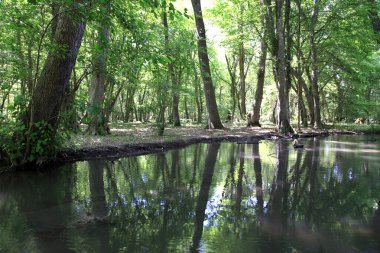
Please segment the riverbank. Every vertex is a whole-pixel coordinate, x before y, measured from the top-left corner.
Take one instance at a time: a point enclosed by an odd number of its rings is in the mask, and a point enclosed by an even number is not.
[[[98,159],[116,159],[122,157],[147,154],[161,152],[170,149],[181,148],[193,144],[200,143],[223,142],[252,143],[256,143],[261,140],[271,140],[284,139],[305,138],[334,135],[371,134],[380,134],[380,125],[368,126],[327,126],[323,129],[304,128],[295,134],[291,135],[281,135],[277,133],[274,125],[265,125],[261,128],[257,127],[244,127],[236,125],[230,125],[221,130],[217,129],[207,129],[198,125],[191,125],[180,127],[166,127],[163,137],[157,134],[157,128],[152,124],[143,124],[135,123],[133,124],[123,124],[111,126],[111,134],[104,136],[92,136],[81,134],[76,134],[71,137],[48,163],[43,164],[40,169],[55,167],[65,164],[78,161]],[[7,169],[1,172],[10,171]]]
[[[138,155],[159,152],[169,149],[185,147],[192,144],[199,143],[222,142],[254,143],[260,140],[267,140],[301,138],[307,138],[321,136],[349,134],[380,134],[380,126],[370,127],[357,126],[355,130],[351,127],[342,127],[336,128],[329,126],[323,129],[304,128],[296,134],[287,136],[278,134],[273,125],[266,125],[262,127],[233,127],[220,130],[216,129],[206,129],[199,126],[171,127],[165,128],[164,136],[158,136],[156,128],[152,125],[130,124],[128,128],[121,128],[117,126],[111,129],[111,134],[106,136],[98,136],[76,135],[69,141],[65,145],[64,149],[58,153],[56,159],[62,162],[70,162],[82,160],[109,158],[117,158],[125,156]]]

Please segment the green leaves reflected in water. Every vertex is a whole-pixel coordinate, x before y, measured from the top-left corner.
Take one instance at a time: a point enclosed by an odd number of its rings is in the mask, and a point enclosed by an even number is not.
[[[290,252],[295,249],[305,252],[349,252],[354,250],[371,252],[379,249],[380,210],[377,203],[380,199],[379,142],[366,143],[362,136],[301,140],[306,148],[295,151],[289,141],[265,142],[258,144],[202,144],[158,154],[125,158],[113,161],[98,161],[80,162],[46,173],[9,175],[0,177],[0,252]]]

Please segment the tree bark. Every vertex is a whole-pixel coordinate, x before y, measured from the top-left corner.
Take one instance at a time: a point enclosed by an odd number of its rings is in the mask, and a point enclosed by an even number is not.
[[[277,115],[277,127],[278,131],[284,134],[292,133],[294,132],[290,124],[289,117],[289,103],[287,93],[286,70],[286,61],[285,38],[285,31],[283,25],[283,0],[276,0],[276,20],[277,42],[277,47],[276,51],[274,55],[275,61],[275,71],[276,85],[278,92]]]
[[[240,97],[241,117],[244,118],[245,118],[246,112],[246,89],[245,70],[245,52],[244,45],[241,41],[239,48],[239,66],[240,86]]]
[[[261,53],[257,72],[257,84],[255,93],[255,97],[253,105],[253,113],[248,123],[248,126],[257,126],[261,127],[260,120],[260,116],[261,107],[263,96],[263,91],[265,78],[266,68],[267,50],[266,33],[267,35],[266,29],[267,31],[266,25],[267,27],[266,15],[264,12],[262,15],[262,22],[261,20],[262,26],[262,36],[260,44],[261,49]]]
[[[172,113],[173,125],[176,126],[181,126],[180,122],[179,107],[179,92],[178,85],[179,83],[174,71],[174,67],[172,62],[168,62],[168,75],[169,75],[171,79],[172,101]],[[164,2],[163,11],[163,24],[165,31],[165,44],[167,57],[170,59],[170,55],[169,40],[170,40],[169,35],[169,30],[167,14],[167,6],[166,1],[162,1]]]
[[[314,118],[315,120],[314,113],[314,108],[313,95],[309,88],[307,86],[306,82],[303,77],[302,74],[296,71],[293,71],[294,76],[296,77],[298,82],[300,86],[300,88],[302,88],[305,94],[307,104],[308,108],[309,119],[310,121],[310,125],[314,125]]]
[[[277,103],[277,110],[276,119],[277,129],[280,133],[285,134],[293,133],[294,131],[290,125],[289,114],[289,104],[287,92],[286,72],[287,74],[286,65],[285,28],[284,30],[283,10],[284,0],[276,0],[274,5],[275,9],[275,15],[273,15],[271,0],[264,0],[265,4],[266,10],[268,17],[268,26],[267,31],[270,39],[271,45],[271,54],[273,58],[274,64],[274,75],[278,94]]]
[[[237,80],[236,72],[237,66],[238,61],[237,63],[236,55],[232,55],[232,56],[230,59],[226,54],[225,57],[227,65],[227,69],[230,77],[230,100],[231,98],[230,104],[231,108],[230,111],[232,115],[232,120],[235,116],[236,107],[236,103],[237,97],[236,99]]]
[[[57,125],[60,110],[65,92],[66,87],[69,81],[81,43],[85,28],[85,22],[83,17],[79,17],[79,11],[77,6],[83,2],[78,0],[72,4],[72,11],[63,13],[59,15],[57,27],[54,37],[54,42],[63,49],[58,53],[54,51],[50,51],[48,55],[44,66],[40,76],[36,84],[31,101],[29,113],[30,118],[29,120],[24,160],[37,160],[37,156],[43,155],[35,148],[42,135],[46,141],[44,144],[40,142],[43,153],[48,154],[54,151],[54,145]],[[35,157],[28,157],[32,154]]]
[[[310,41],[311,49],[311,62],[312,68],[311,83],[313,96],[314,112],[314,127],[319,129],[322,125],[321,118],[320,105],[320,101],[318,83],[319,68],[318,65],[318,56],[317,47],[315,39],[316,35],[316,25],[318,21],[319,7],[319,5],[318,0],[314,0],[314,4],[311,21]]]
[[[207,48],[206,33],[205,27],[203,19],[201,5],[200,0],[192,0],[192,4],[194,11],[195,21],[197,29],[198,35],[198,56],[200,65],[200,69],[203,82],[206,104],[207,109],[210,123],[212,123],[207,127],[213,128],[220,129],[224,128],[220,118],[218,110],[216,101],[215,92],[212,79]]]
[[[105,121],[103,108],[104,104],[105,92],[105,87],[107,72],[107,58],[109,46],[110,32],[109,14],[110,6],[110,1],[106,4],[101,6],[101,13],[105,16],[100,22],[100,26],[98,32],[98,38],[97,45],[100,49],[100,52],[95,51],[93,60],[94,64],[93,69],[94,67],[93,74],[91,80],[91,84],[89,90],[89,106],[91,110],[90,115],[90,120],[87,131],[89,134],[96,135],[104,135],[107,131],[107,126]]]
[[[202,97],[200,94],[200,85],[198,73],[196,69],[195,62],[193,61],[192,65],[194,73],[194,87],[195,99],[197,110],[197,123],[201,123],[202,121],[202,103],[201,99]]]

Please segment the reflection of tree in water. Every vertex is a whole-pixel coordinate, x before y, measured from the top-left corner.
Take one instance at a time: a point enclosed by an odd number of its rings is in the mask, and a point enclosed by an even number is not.
[[[270,229],[269,230],[271,234],[277,236],[281,236],[284,234],[286,227],[287,214],[288,186],[288,166],[289,150],[287,145],[281,141],[277,141],[275,147],[276,153],[275,172],[270,192],[270,198],[268,202],[268,219],[266,222],[266,229]]]
[[[196,182],[190,183],[199,168],[187,172],[183,170],[187,165],[180,161],[186,156],[181,149],[144,157],[131,157],[112,163],[105,163],[107,177],[103,186],[108,204],[111,224],[106,225],[97,224],[92,231],[99,232],[100,226],[104,226],[104,231],[108,225],[112,226],[112,234],[109,230],[109,237],[110,245],[106,246],[110,250],[122,249],[123,251],[134,252],[144,249],[153,252],[166,252],[173,247],[173,238],[181,238],[191,233],[192,228],[184,226],[189,221],[194,210],[195,197],[192,192],[192,188]],[[95,186],[91,192],[99,196],[101,185],[97,179],[100,174],[100,170],[91,177]],[[89,228],[78,233],[85,241],[89,238],[98,238],[98,242],[103,240],[93,235]],[[98,202],[105,203],[103,197],[97,198]],[[92,250],[96,252],[101,252],[100,248]],[[199,156],[202,147],[196,152]],[[185,245],[178,244],[178,247],[183,247]]]
[[[200,243],[202,237],[203,229],[203,224],[205,217],[205,212],[207,205],[209,194],[210,189],[214,172],[215,165],[220,144],[208,144],[206,156],[204,169],[202,178],[202,182],[201,184],[196,207],[195,215],[194,232],[192,241],[193,241],[191,248],[191,252],[198,252]]]
[[[256,205],[256,211],[258,219],[261,219],[263,215],[264,206],[263,191],[262,168],[262,167],[259,149],[259,145],[258,143],[256,144],[252,144],[252,152],[253,164],[255,175],[255,188],[257,204]]]
[[[110,224],[104,220],[108,215],[108,210],[105,193],[104,182],[104,170],[106,165],[106,161],[101,160],[88,161],[89,169],[89,179],[91,202],[91,206],[92,214],[95,219],[96,233],[93,234],[92,243],[92,247],[100,252],[105,252],[110,251]]]
[[[28,173],[15,175],[7,177],[1,177],[0,187],[0,192],[9,198],[9,203],[3,207],[0,206],[0,223],[7,221],[10,227],[6,229],[0,227],[2,236],[12,238],[13,243],[8,245],[3,245],[6,241],[0,240],[0,252],[31,252],[35,251],[46,252],[71,252],[64,239],[65,232],[65,228],[70,221],[72,214],[72,190],[74,187],[74,180],[75,176],[73,166],[69,165],[65,167],[47,172],[35,174]]]
[[[29,246],[19,246],[16,251],[39,248],[45,250],[55,250],[57,246],[64,252],[73,249],[80,251],[107,252],[113,251],[134,252],[146,251],[155,252],[207,251],[244,252],[254,249],[258,252],[277,252],[294,247],[303,252],[342,252],[352,250],[354,246],[362,250],[379,248],[379,211],[375,212],[374,207],[379,198],[378,174],[373,170],[374,162],[357,159],[350,153],[328,154],[319,150],[327,144],[322,141],[307,140],[303,150],[295,150],[286,142],[267,143],[243,145],[222,144],[220,150],[221,154],[216,162],[219,144],[195,145],[183,150],[175,150],[159,154],[121,159],[113,162],[95,161],[88,163],[88,167],[78,165],[77,174],[71,169],[52,172],[34,177],[25,176],[13,181],[2,178],[0,185],[0,199],[7,193],[10,201],[0,202],[0,228],[11,228],[0,232],[0,250],[6,245],[2,239],[14,235],[16,226],[29,231],[18,235],[16,240],[26,242]],[[106,222],[92,222],[78,228],[67,227],[73,213],[87,217],[86,209],[92,216],[107,217]],[[252,149],[252,162],[248,162],[245,153]],[[274,164],[272,157],[268,159],[266,155],[275,149]],[[206,216],[211,209],[212,216],[207,216],[207,230],[203,227]],[[366,161],[368,170],[361,170]],[[76,197],[75,208],[71,202]],[[74,187],[75,179],[79,180]]]

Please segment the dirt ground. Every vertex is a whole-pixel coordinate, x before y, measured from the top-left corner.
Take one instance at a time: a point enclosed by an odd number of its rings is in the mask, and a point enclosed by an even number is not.
[[[216,129],[206,129],[200,126],[168,127],[166,127],[163,136],[158,136],[156,127],[152,125],[131,124],[126,127],[121,128],[117,126],[110,129],[112,134],[104,136],[91,136],[79,134],[73,136],[64,146],[64,148],[78,149],[99,147],[108,146],[112,146],[116,147],[127,144],[160,143],[171,141],[184,141],[195,138],[217,138],[221,137],[232,138],[230,137],[241,138],[259,136],[277,136],[278,134],[274,126],[269,125],[261,127],[231,127],[220,130]],[[303,129],[299,134],[304,135],[312,134],[313,133],[322,134],[338,132],[337,130],[317,130],[310,128]]]
[[[126,156],[137,155],[160,152],[168,149],[184,147],[191,144],[198,143],[220,142],[225,141],[243,143],[254,143],[264,139],[297,138],[302,138],[318,136],[324,136],[336,134],[358,134],[358,131],[338,130],[334,129],[326,130],[318,130],[310,128],[303,129],[294,135],[285,136],[277,133],[275,127],[270,125],[260,127],[242,127],[236,126],[220,130],[214,129],[206,129],[200,126],[166,127],[163,137],[157,134],[157,128],[153,125],[139,124],[117,125],[111,127],[111,134],[104,136],[92,136],[80,134],[74,135],[57,154],[56,160],[64,163],[81,160],[116,158]]]

